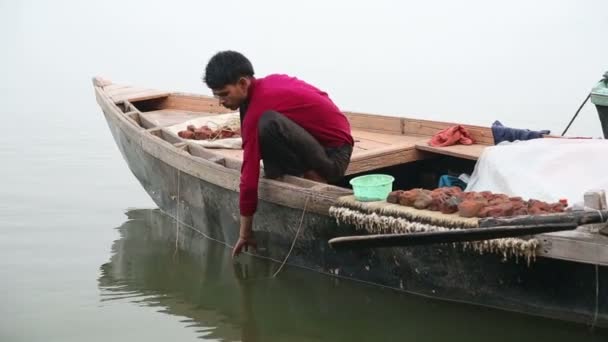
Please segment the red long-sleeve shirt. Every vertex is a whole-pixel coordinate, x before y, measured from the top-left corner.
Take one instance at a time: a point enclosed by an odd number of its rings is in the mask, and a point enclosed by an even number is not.
[[[254,214],[257,207],[261,152],[258,139],[258,120],[265,111],[271,110],[281,113],[305,129],[325,147],[336,147],[346,144],[354,145],[349,122],[345,116],[330,99],[326,93],[309,84],[294,77],[275,74],[263,78],[253,79],[248,92],[249,103],[242,123],[243,163],[241,168],[240,191],[240,211],[242,216],[249,216]]]

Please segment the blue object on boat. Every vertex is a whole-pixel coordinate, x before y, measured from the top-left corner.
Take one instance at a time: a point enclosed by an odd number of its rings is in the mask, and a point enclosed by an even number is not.
[[[459,178],[454,176],[447,175],[443,175],[439,178],[439,182],[438,187],[449,187],[456,186],[462,189],[463,190],[465,189],[467,184]]]
[[[494,143],[497,144],[503,141],[507,141],[526,140],[541,138],[543,134],[550,134],[549,130],[534,131],[527,129],[520,129],[507,127],[503,125],[500,121],[496,120],[492,125],[492,131],[494,139]]]

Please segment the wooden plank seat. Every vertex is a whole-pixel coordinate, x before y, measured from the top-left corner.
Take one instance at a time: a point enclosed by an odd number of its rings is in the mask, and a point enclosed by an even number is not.
[[[355,140],[355,147],[346,174],[353,174],[390,166],[416,161],[424,158],[424,154],[416,149],[416,141],[420,141],[420,137],[410,137],[401,135],[373,133],[353,130],[353,136]],[[237,159],[242,161],[242,150],[218,149],[208,149],[211,151],[233,159]]]
[[[457,145],[445,147],[434,147],[426,145],[426,139],[422,142],[419,137],[414,137],[400,136],[406,140],[411,139],[413,142],[405,142],[390,144],[374,144],[366,140],[355,140],[355,147],[346,175],[354,174],[416,161],[431,157],[433,156],[429,152],[443,155],[447,155],[472,160],[477,160],[487,145],[476,144],[467,146],[463,145]],[[210,151],[235,160],[242,161],[242,150],[226,149],[207,149]]]
[[[113,89],[111,85],[105,87],[108,96],[116,103],[118,103],[126,100],[131,102],[135,101],[139,101],[166,97],[171,94],[168,92],[151,89],[135,87],[114,85]]]
[[[444,147],[435,147],[428,145],[426,141],[415,144],[416,149],[428,152],[460,158],[472,160],[476,160],[480,157],[484,150],[488,145],[479,144],[467,145],[455,145]]]
[[[145,128],[160,127],[165,127],[177,124],[200,117],[215,115],[214,113],[210,113],[172,109],[164,109],[162,110],[158,110],[145,112],[141,112],[140,115],[143,124]]]
[[[416,144],[417,149],[423,151],[443,155],[472,160],[477,160],[482,153],[485,147],[494,144],[492,132],[488,127],[484,127],[478,126],[461,124],[472,136],[476,143],[472,145],[455,145],[444,147],[435,147],[428,145],[428,142],[433,135],[448,127],[458,125],[454,123],[439,122],[428,120],[412,119],[402,118],[402,130],[403,134],[414,134],[420,136],[420,140]]]
[[[491,132],[486,128],[474,126],[466,126],[474,137],[480,144],[467,146],[457,145],[446,147],[431,147],[427,143],[431,135],[448,126],[449,124],[423,120],[414,120],[397,117],[387,117],[345,112],[351,123],[352,134],[355,141],[352,157],[346,174],[356,174],[407,163],[431,157],[435,154],[446,155],[472,160],[477,160],[486,146],[492,143]],[[199,117],[218,114],[226,112],[217,107],[215,100],[204,100],[199,96],[176,94],[171,94],[145,89],[110,85],[108,91],[114,100],[125,99],[132,101],[150,96],[167,96],[162,101],[157,109],[138,112],[141,125],[148,129],[166,127]],[[242,150],[222,149],[208,149],[208,153],[216,153],[238,163],[242,162]],[[170,142],[189,142],[170,133]],[[169,135],[163,130],[162,136]]]
[[[391,133],[388,132],[384,133],[367,131],[362,129],[352,129],[352,135],[355,141],[353,153],[351,157],[351,161],[347,170],[346,174],[353,174],[415,161],[425,158],[423,154],[415,148],[416,143],[420,141],[420,137]]]
[[[352,133],[355,143],[350,165],[347,170],[348,175],[420,160],[430,156],[428,152],[472,160],[477,160],[487,145],[480,144],[466,145],[456,145],[445,147],[434,147],[427,144],[429,138],[397,134],[373,132],[353,129]],[[194,112],[167,109],[142,113],[143,122],[147,122],[146,126],[153,124],[157,127],[163,127],[186,121],[201,116],[214,115],[210,113]],[[242,151],[227,149],[209,149],[232,159],[242,160]]]
[[[349,166],[346,172],[347,175],[360,173],[382,168],[421,160],[433,156],[429,152],[445,155],[449,155],[461,158],[476,160],[486,146],[477,144],[468,146],[458,145],[440,148],[432,147],[427,145],[428,138],[423,138],[419,136],[413,136],[352,130],[355,141],[355,145]],[[152,116],[147,116],[153,112],[142,113],[142,116],[161,124],[173,124],[184,121],[189,118],[183,116],[170,118],[165,115],[171,115],[170,110],[158,111]],[[242,161],[242,150],[209,148],[209,151],[234,160]]]

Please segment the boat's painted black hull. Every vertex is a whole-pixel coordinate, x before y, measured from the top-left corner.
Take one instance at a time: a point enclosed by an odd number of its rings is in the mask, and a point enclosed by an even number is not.
[[[538,259],[529,266],[521,259],[517,264],[514,260],[504,261],[497,255],[481,255],[449,246],[439,245],[338,252],[330,248],[327,241],[331,238],[355,233],[353,227],[339,226],[329,216],[307,213],[304,217],[300,235],[287,263],[323,273],[369,282],[421,295],[494,307],[501,309],[600,326],[608,328],[608,267],[544,258]],[[232,245],[238,236],[238,193],[215,185],[180,171],[143,150],[136,140],[121,129],[112,113],[105,113],[113,137],[132,172],[162,211],[183,223],[180,230],[190,226],[212,238]],[[261,201],[255,219],[255,227],[259,255],[279,260],[284,258],[296,234],[302,211]]]

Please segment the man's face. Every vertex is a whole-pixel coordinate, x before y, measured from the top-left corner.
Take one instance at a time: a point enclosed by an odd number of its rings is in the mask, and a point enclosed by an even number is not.
[[[220,105],[221,105],[232,110],[237,110],[241,105],[247,98],[250,81],[248,78],[242,77],[237,82],[233,84],[229,84],[222,88],[212,90],[213,94],[219,101]]]

